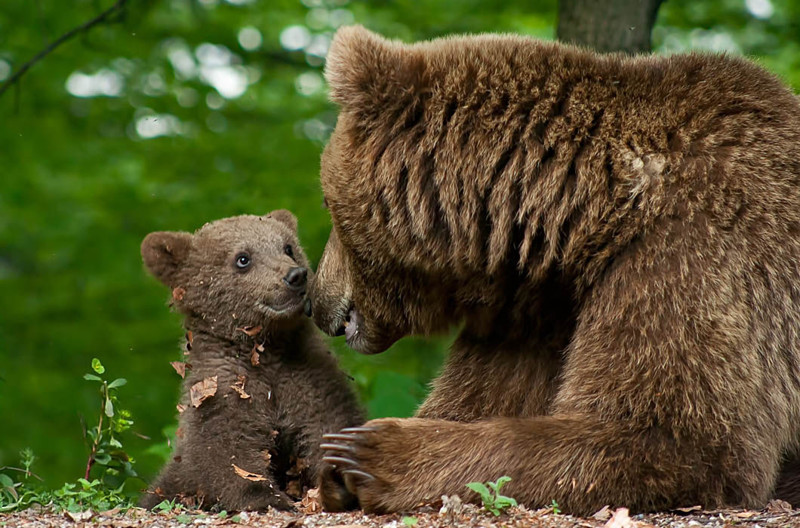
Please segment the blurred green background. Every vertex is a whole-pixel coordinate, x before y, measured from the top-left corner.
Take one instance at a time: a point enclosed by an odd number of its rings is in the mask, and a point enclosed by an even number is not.
[[[392,37],[411,41],[453,33],[486,31],[511,32],[553,38],[558,2],[390,0],[131,0],[122,16],[69,42],[41,62],[0,99],[0,466],[17,464],[20,449],[30,446],[39,459],[33,468],[51,487],[81,477],[86,461],[81,422],[95,420],[99,403],[96,386],[81,379],[94,356],[102,360],[110,377],[126,377],[130,383],[119,390],[120,402],[133,413],[135,435],[125,445],[137,459],[139,474],[150,479],[164,459],[166,430],[175,422],[179,379],[168,362],[179,357],[180,319],[166,307],[168,291],[142,270],[138,244],[150,230],[194,230],[206,221],[232,215],[288,208],[299,217],[301,238],[313,262],[318,261],[330,227],[318,181],[318,157],[336,118],[335,108],[328,103],[321,69],[332,32],[339,25],[356,22]],[[800,0],[668,0],[662,7],[652,36],[657,53],[702,49],[752,56],[800,89]],[[353,375],[371,417],[411,415],[440,366],[450,339],[404,339],[384,355],[363,358],[347,350],[340,339],[331,340],[344,366]],[[112,5],[108,0],[3,0],[0,10],[0,82],[53,39]]]

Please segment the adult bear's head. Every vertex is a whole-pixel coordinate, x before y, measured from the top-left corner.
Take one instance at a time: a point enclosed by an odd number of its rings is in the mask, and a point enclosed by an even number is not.
[[[434,194],[431,150],[415,141],[428,133],[422,123],[428,79],[426,75],[427,61],[420,45],[407,45],[387,40],[360,27],[341,28],[335,36],[327,59],[326,76],[331,88],[331,98],[341,106],[337,125],[322,156],[321,181],[333,227],[311,290],[314,318],[319,328],[332,335],[346,335],[348,344],[362,353],[380,353],[405,334],[426,334],[444,329],[457,320],[447,247],[449,235],[443,225]]]

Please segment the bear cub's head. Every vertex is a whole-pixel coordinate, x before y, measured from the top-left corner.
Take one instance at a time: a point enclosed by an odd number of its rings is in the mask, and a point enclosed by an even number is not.
[[[287,210],[278,210],[263,216],[245,215],[227,218],[208,223],[194,233],[182,232],[154,232],[147,235],[141,246],[141,254],[146,267],[151,274],[172,289],[172,304],[187,316],[187,328],[197,326],[214,335],[231,338],[240,334],[237,329],[262,327],[266,332],[273,333],[293,329],[306,320],[303,312],[310,309],[306,294],[309,277],[309,263],[297,239],[297,220]]]

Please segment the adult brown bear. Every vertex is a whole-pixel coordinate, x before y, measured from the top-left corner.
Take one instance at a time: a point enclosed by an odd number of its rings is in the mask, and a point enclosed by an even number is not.
[[[402,335],[430,333],[463,324],[443,372],[414,419],[380,419],[333,436],[324,447],[334,465],[323,485],[325,506],[339,509],[350,493],[369,511],[401,510],[447,494],[466,494],[465,483],[513,477],[504,491],[532,508],[556,501],[564,511],[587,514],[607,504],[645,511],[684,505],[761,507],[773,492],[783,458],[794,454],[800,430],[800,102],[777,78],[745,59],[708,54],[634,57],[599,55],[586,50],[519,37],[490,35],[451,38],[410,45],[390,42],[357,26],[339,30],[331,46],[326,72],[333,100],[340,105],[339,121],[322,158],[321,182],[334,225],[313,290],[315,322],[330,334],[346,333],[349,345],[364,353],[380,353]]]

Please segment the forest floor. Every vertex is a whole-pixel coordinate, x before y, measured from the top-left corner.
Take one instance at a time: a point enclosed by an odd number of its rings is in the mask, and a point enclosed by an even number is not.
[[[588,528],[657,528],[800,527],[800,510],[794,510],[786,503],[774,500],[763,510],[727,510],[705,511],[695,508],[657,514],[629,516],[625,508],[612,511],[605,508],[591,517],[581,518],[555,513],[551,509],[529,510],[523,507],[513,508],[497,517],[471,504],[455,504],[447,511],[431,507],[424,507],[405,515],[367,515],[360,511],[343,513],[302,513],[271,510],[265,513],[242,512],[235,515],[183,510],[163,512],[151,512],[136,507],[126,511],[67,513],[56,513],[34,508],[18,512],[0,515],[0,527],[63,527],[67,528],[102,527],[121,528],[156,527],[160,528],[211,527],[235,528],[241,526],[255,527],[296,528],[420,528],[447,527],[461,528],[528,527],[557,528],[577,527]]]

